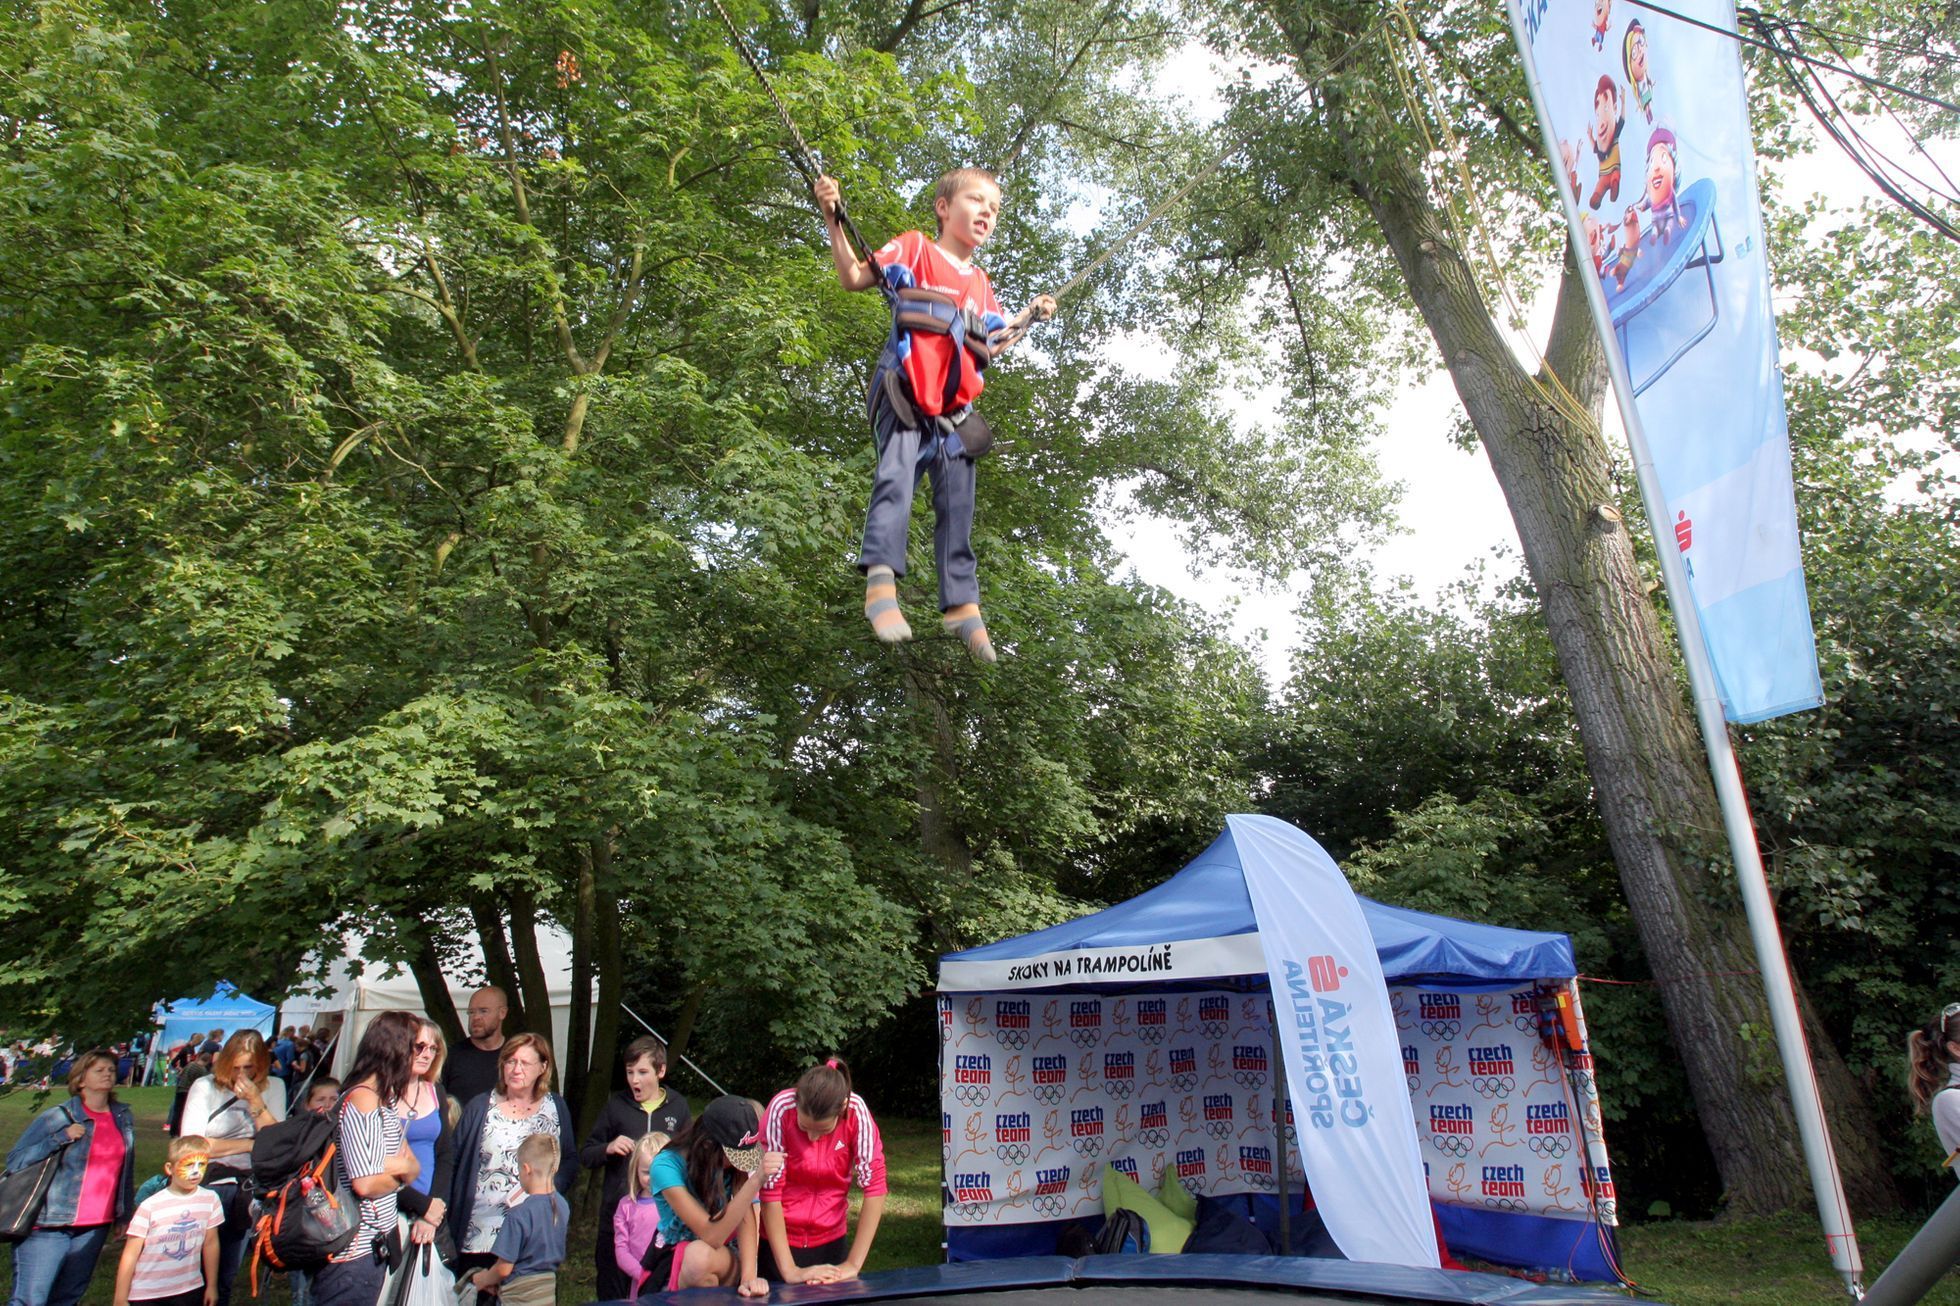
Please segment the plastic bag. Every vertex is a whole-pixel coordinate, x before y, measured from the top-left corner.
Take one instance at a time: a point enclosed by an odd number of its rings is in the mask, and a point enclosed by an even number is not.
[[[458,1306],[457,1281],[430,1244],[413,1245],[405,1236],[400,1266],[390,1272],[379,1299],[381,1306]],[[471,1287],[469,1301],[473,1306],[475,1289]]]

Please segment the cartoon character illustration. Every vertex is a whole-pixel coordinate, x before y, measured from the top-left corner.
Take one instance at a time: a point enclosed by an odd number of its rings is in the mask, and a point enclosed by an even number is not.
[[[1561,1066],[1559,1053],[1542,1042],[1534,1044],[1532,1055],[1532,1067],[1538,1078],[1525,1089],[1527,1096],[1532,1089],[1542,1085],[1555,1085],[1559,1083],[1561,1072]]]
[[[1576,142],[1560,138],[1558,143],[1568,192],[1576,198],[1580,188],[1578,168],[1578,146]]]
[[[1483,995],[1476,1000],[1476,1008],[1481,1020],[1479,1024],[1472,1027],[1469,1032],[1473,1034],[1485,1028],[1503,1029],[1508,1027],[1508,1018],[1500,1014],[1504,1011],[1505,1000],[1492,995]]]
[[[1653,122],[1654,84],[1650,68],[1648,39],[1643,26],[1637,18],[1628,23],[1623,39],[1623,65],[1628,85],[1650,126]]]
[[[1021,1056],[1015,1055],[1008,1060],[1003,1073],[1003,1091],[1008,1094],[1024,1094],[1027,1089],[1026,1077],[1021,1068]]]
[[[1193,1031],[1191,1001],[1188,997],[1179,1001],[1177,1009],[1178,1029],[1178,1034],[1187,1034]]]
[[[1225,1073],[1225,1049],[1214,1043],[1211,1047],[1211,1054],[1204,1060],[1214,1079]]]
[[[1467,1086],[1462,1077],[1462,1067],[1457,1064],[1453,1046],[1446,1044],[1435,1049],[1433,1057],[1434,1079],[1428,1095],[1433,1097],[1436,1091],[1444,1087],[1461,1088]]]
[[[1397,1029],[1402,1030],[1413,1028],[1414,1019],[1409,1010],[1407,996],[1404,990],[1398,988],[1390,991],[1392,1011]],[[1576,177],[1574,183],[1576,191]]]
[[[1677,144],[1674,132],[1664,127],[1655,130],[1648,142],[1645,195],[1639,206],[1648,211],[1657,243],[1667,243],[1687,222],[1680,206],[1677,179]]]
[[[1152,1191],[1162,1191],[1165,1174],[1165,1161],[1161,1152],[1155,1152],[1151,1156]]]
[[[1112,1030],[1118,1034],[1128,1033],[1130,1018],[1128,1000],[1120,999],[1115,1003],[1112,1019]]]
[[[1051,1000],[1045,1004],[1043,1018],[1045,1036],[1051,1038],[1060,1037],[1063,1032],[1063,1023],[1059,1011],[1059,1000]]]
[[[1147,1079],[1147,1085],[1152,1088],[1161,1087],[1164,1082],[1163,1077],[1163,1065],[1160,1052],[1154,1050],[1147,1054],[1145,1070]]]
[[[1480,1157],[1486,1155],[1491,1148],[1512,1145],[1511,1135],[1517,1128],[1509,1119],[1508,1103],[1500,1103],[1492,1109],[1488,1122],[1488,1132],[1491,1139],[1479,1152]]]
[[[1467,1168],[1465,1163],[1457,1162],[1451,1166],[1447,1174],[1446,1185],[1453,1198],[1460,1202],[1464,1200],[1466,1196],[1474,1191],[1474,1184],[1467,1179]]]
[[[1606,34],[1610,27],[1610,18],[1611,0],[1594,0],[1593,33],[1591,40],[1596,51],[1603,51]]]
[[[1584,1208],[1576,1203],[1568,1203],[1566,1199],[1571,1191],[1571,1185],[1564,1180],[1562,1165],[1555,1164],[1547,1168],[1541,1178],[1541,1187],[1546,1197],[1560,1210],[1576,1210]]]
[[[1603,225],[1590,213],[1581,214],[1582,228],[1595,274],[1604,279],[1606,275],[1606,261],[1610,240],[1607,227]]]
[[[1609,75],[1602,75],[1597,84],[1594,97],[1594,121],[1587,129],[1589,141],[1598,160],[1599,172],[1597,183],[1588,200],[1588,206],[1595,211],[1599,209],[1603,198],[1618,201],[1622,168],[1619,140],[1625,126],[1625,100],[1620,88]]]
[[[1637,207],[1631,205],[1626,208],[1617,248],[1617,256],[1612,266],[1616,290],[1623,290],[1639,256],[1642,236]]]
[[[1044,1140],[1053,1145],[1062,1135],[1062,1128],[1058,1110],[1050,1110],[1045,1116],[1043,1126]]]

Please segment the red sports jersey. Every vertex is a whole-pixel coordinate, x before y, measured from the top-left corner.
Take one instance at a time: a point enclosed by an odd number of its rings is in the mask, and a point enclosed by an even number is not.
[[[993,316],[989,326],[997,329],[1005,324],[1005,315],[985,272],[946,253],[918,230],[904,232],[875,253],[874,258],[889,284],[897,288],[913,286],[945,294],[982,317]],[[912,332],[902,334],[899,344],[900,359],[915,404],[926,416],[955,411],[976,400],[983,389],[983,376],[969,359],[955,359],[959,348],[951,336]],[[963,364],[959,386],[950,406],[943,401],[949,365]]]
[[[798,1126],[793,1088],[776,1094],[767,1107],[763,1126],[765,1150],[784,1152],[787,1165],[774,1181],[763,1186],[760,1196],[765,1203],[781,1203],[789,1244],[798,1248],[818,1246],[845,1236],[847,1229],[848,1193],[854,1181],[866,1197],[887,1192],[886,1170],[881,1138],[869,1110],[858,1095],[851,1094],[835,1130],[813,1143]]]

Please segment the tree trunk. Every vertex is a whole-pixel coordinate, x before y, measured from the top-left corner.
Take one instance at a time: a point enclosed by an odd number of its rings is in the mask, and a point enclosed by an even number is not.
[[[678,1063],[680,1058],[687,1050],[707,992],[707,984],[697,983],[689,991],[677,1016],[668,1045],[670,1066]]]
[[[518,982],[523,992],[524,1030],[542,1035],[548,1042],[552,1037],[550,988],[543,968],[536,937],[537,910],[535,897],[528,891],[515,896],[512,903],[509,930]]]
[[[1614,503],[1611,463],[1595,414],[1605,389],[1604,361],[1569,257],[1546,358],[1586,410],[1581,421],[1559,411],[1516,362],[1414,166],[1404,155],[1354,149],[1367,126],[1342,122],[1342,105],[1330,96],[1330,110],[1352,158],[1371,160],[1365,174],[1347,179],[1379,224],[1504,491],[1572,702],[1611,848],[1732,1211],[1769,1212],[1811,1203],[1792,1107],[1773,1047],[1769,1012],[1732,876],[1705,754],[1625,529],[1599,510]],[[1811,1021],[1810,1042],[1840,1150],[1839,1162],[1851,1200],[1865,1211],[1896,1205],[1896,1193],[1876,1147],[1859,1145],[1877,1135],[1869,1110],[1831,1041]]]
[[[502,917],[498,908],[479,898],[472,898],[470,908],[485,959],[487,983],[504,991],[509,1010],[502,1032],[507,1036],[528,1028],[523,1007],[523,998]]]
[[[437,1024],[449,1046],[454,1047],[466,1036],[466,1030],[458,1015],[434,947],[425,933],[415,930],[407,935],[411,947],[408,963],[418,989],[425,1014]]]
[[[598,977],[592,1017],[587,1099],[580,1117],[582,1131],[595,1125],[611,1082],[611,1069],[617,1055],[623,991],[623,958],[621,948],[618,888],[612,883],[613,836],[609,834],[593,846],[595,889],[591,922],[593,967]]]

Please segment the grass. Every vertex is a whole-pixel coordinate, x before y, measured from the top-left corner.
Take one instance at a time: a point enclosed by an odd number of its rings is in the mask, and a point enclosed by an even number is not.
[[[1624,1228],[1621,1239],[1625,1268],[1648,1295],[1676,1306],[1784,1306],[1845,1300],[1841,1284],[1830,1268],[1815,1221],[1793,1215],[1773,1219],[1653,1222]],[[939,1132],[934,1123],[890,1119],[882,1122],[890,1188],[884,1219],[868,1270],[937,1263],[941,1259]],[[136,1111],[138,1180],[159,1171],[167,1143],[162,1127],[172,1094],[170,1089],[123,1090],[121,1096]],[[590,1301],[595,1277],[591,1259],[596,1214],[590,1197],[580,1205],[558,1291],[562,1303]],[[1893,1217],[1863,1221],[1858,1227],[1868,1286],[1918,1227],[1916,1221]],[[0,1145],[9,1146],[37,1110],[60,1099],[16,1091],[0,1098]],[[99,1267],[83,1306],[110,1306],[115,1251],[109,1251]],[[1960,1276],[1950,1274],[1924,1301],[1931,1306],[1960,1306]],[[259,1300],[269,1306],[287,1306],[284,1280],[271,1275]],[[0,1275],[11,1285],[11,1250],[0,1246]],[[242,1280],[236,1300],[243,1306],[252,1302]]]

